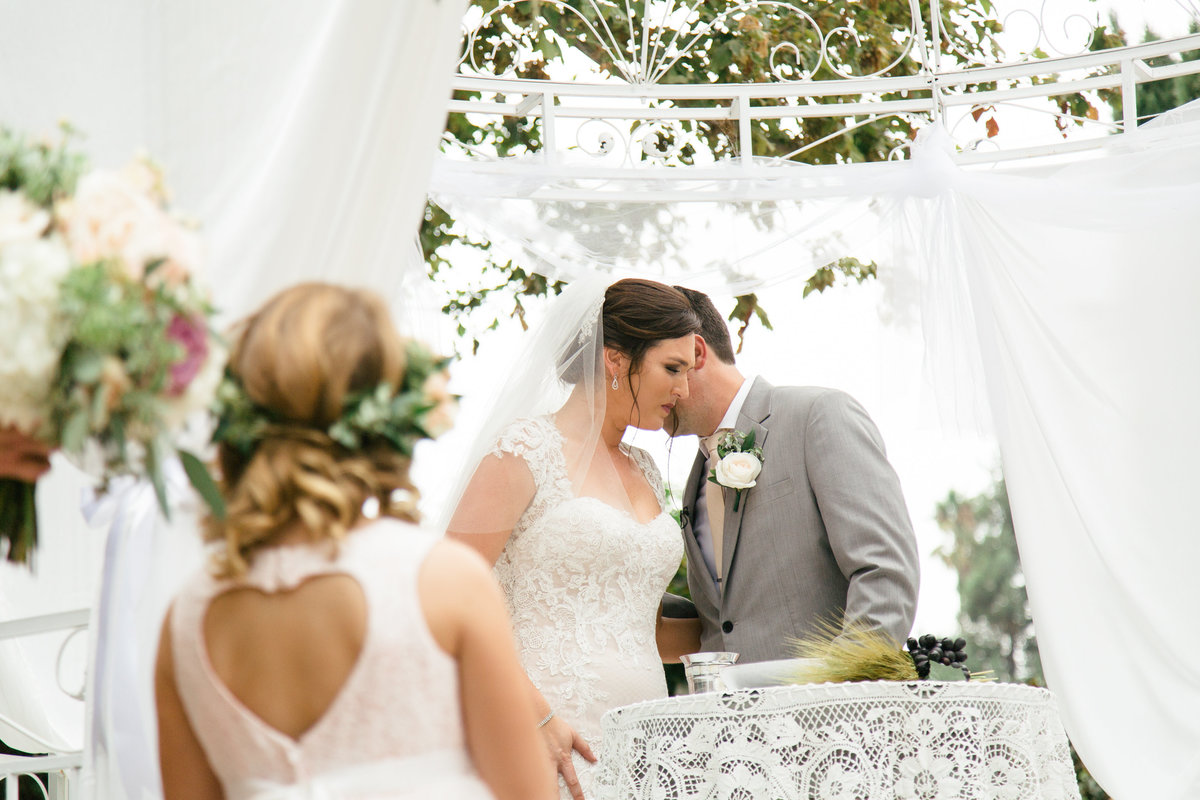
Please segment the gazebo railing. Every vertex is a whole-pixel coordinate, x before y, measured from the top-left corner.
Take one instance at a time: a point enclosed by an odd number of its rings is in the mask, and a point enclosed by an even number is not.
[[[588,162],[600,169],[619,172],[665,166],[685,166],[677,156],[688,143],[697,143],[697,125],[720,125],[734,147],[733,166],[760,158],[754,147],[754,127],[772,119],[796,126],[815,120],[834,121],[837,129],[776,160],[804,162],[807,150],[865,125],[901,119],[909,129],[940,122],[956,141],[959,163],[995,162],[1072,153],[1097,147],[1109,136],[1136,129],[1138,87],[1148,82],[1200,73],[1200,34],[1091,51],[1098,24],[1068,10],[1062,22],[1075,41],[1061,42],[1049,35],[1048,13],[1016,12],[1005,18],[1035,29],[1016,57],[988,61],[963,53],[944,29],[941,0],[909,1],[912,23],[894,28],[899,56],[883,68],[861,76],[846,65],[838,43],[858,40],[859,33],[845,26],[822,31],[813,15],[799,5],[765,0],[730,3],[715,20],[700,20],[696,1],[625,2],[623,6],[582,0],[570,3],[541,0],[536,8],[587,20],[577,35],[595,37],[590,46],[610,63],[579,80],[551,74],[536,78],[518,77],[516,66],[538,41],[554,41],[560,52],[568,43],[526,13],[524,30],[508,19],[498,35],[496,18],[530,5],[531,0],[509,0],[472,19],[449,112],[486,120],[537,119],[543,164]],[[794,15],[806,45],[805,56],[793,41],[758,43],[768,55],[769,79],[742,83],[663,83],[664,70],[720,26],[725,37],[756,29],[746,21],[766,12]],[[1011,113],[1052,118],[1038,141],[1006,142],[995,130]],[[1087,114],[1072,114],[1062,107],[1064,97],[1089,97]],[[1121,96],[1121,114],[1113,116],[1098,98],[1101,91]],[[492,158],[485,148],[473,152],[463,147],[459,158]],[[903,158],[904,141],[897,141],[892,157]]]

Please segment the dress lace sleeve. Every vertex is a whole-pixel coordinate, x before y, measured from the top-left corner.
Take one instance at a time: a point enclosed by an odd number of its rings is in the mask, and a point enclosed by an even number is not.
[[[501,433],[488,455],[503,459],[507,457],[520,459],[533,477],[536,490],[533,499],[517,527],[522,529],[553,505],[571,497],[571,489],[562,452],[562,437],[552,420],[546,417],[536,417],[516,420]]]

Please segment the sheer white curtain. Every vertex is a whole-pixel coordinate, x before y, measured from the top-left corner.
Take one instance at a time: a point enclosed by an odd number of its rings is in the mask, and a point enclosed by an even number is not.
[[[4,125],[48,136],[61,118],[87,134],[81,145],[99,166],[117,166],[143,149],[162,165],[176,205],[202,225],[208,247],[206,277],[224,321],[236,319],[287,284],[311,278],[373,287],[396,304],[414,265],[414,238],[433,159],[442,130],[465,0],[353,0],[280,0],[174,3],[167,0],[115,0],[101,4],[54,0],[34,4],[3,0],[0,39],[0,106]],[[87,792],[106,798],[137,798],[158,793],[150,672],[161,616],[179,578],[199,563],[192,516],[181,508],[169,527],[158,517],[143,487],[130,487],[97,511],[96,525],[110,526],[100,618],[93,620],[93,632],[104,632],[93,658]],[[39,488],[39,510],[45,545],[34,576],[0,565],[0,620],[90,605],[99,594],[103,533],[84,524],[79,499],[88,482],[68,464],[59,462]],[[22,662],[33,644],[9,647],[0,666],[0,711],[58,749],[81,747],[82,725],[56,701],[54,685]],[[41,749],[9,730],[0,729],[0,739]]]
[[[37,3],[3,2],[4,25],[0,27],[0,100],[5,124],[48,135],[59,120],[68,120],[87,135],[82,144],[97,163],[113,167],[144,149],[163,166],[177,206],[201,223],[210,252],[208,274],[223,315],[236,319],[282,286],[308,278],[372,285],[388,294],[397,288],[411,245],[436,145],[442,131],[465,0],[328,2],[311,0],[185,4],[154,0],[116,0],[102,4],[48,0]]]
[[[476,172],[450,161],[438,164],[433,187],[436,199],[504,247],[520,248],[546,270],[568,277],[594,269],[634,271],[721,292],[762,291],[789,275],[807,276],[814,267],[845,255],[878,259],[896,314],[918,313],[926,342],[926,367],[941,419],[948,428],[991,429],[1000,443],[1043,663],[1070,735],[1095,777],[1119,800],[1200,796],[1200,640],[1191,634],[1200,597],[1200,546],[1190,488],[1199,482],[1200,316],[1194,312],[1200,292],[1195,226],[1200,217],[1200,104],[1193,104],[1071,165],[964,169],[954,165],[946,138],[930,127],[903,164],[761,168],[749,180],[731,168],[728,179],[742,181],[736,202],[703,200],[703,186],[666,177],[607,182],[602,190],[620,192],[622,203],[540,200],[581,189],[568,175],[523,162],[501,162]],[[669,220],[664,233],[646,220]]]
[[[976,345],[1010,492],[1018,540],[1047,681],[1060,699],[1069,733],[1095,777],[1118,800],[1146,797],[1183,798],[1200,796],[1200,641],[1193,634],[1200,593],[1196,572],[1200,559],[1192,488],[1200,478],[1195,454],[1200,448],[1200,357],[1198,353],[1200,280],[1194,227],[1200,216],[1200,103],[1116,143],[1103,157],[1042,174],[1003,176],[942,169],[933,192],[905,203],[917,261],[928,275],[926,321],[939,317],[951,341]],[[943,363],[971,363],[961,356]]]
[[[1191,108],[1070,167],[960,170],[929,136],[909,162],[861,167],[771,169],[744,183],[740,205],[700,201],[697,186],[643,181],[633,190],[671,195],[653,213],[676,219],[669,238],[646,226],[647,203],[576,208],[528,200],[531,191],[571,180],[521,163],[484,181],[447,165],[436,180],[441,199],[503,245],[526,248],[549,270],[571,275],[611,265],[709,289],[753,290],[845,255],[879,259],[898,303],[909,297],[919,306],[941,410],[955,424],[991,423],[1001,444],[1045,667],[1071,736],[1094,774],[1118,800],[1191,797],[1200,792],[1195,742],[1200,740],[1200,641],[1191,634],[1200,588],[1192,573],[1200,561],[1189,490],[1200,478],[1194,453],[1200,449],[1197,284],[1194,226],[1200,215],[1200,127]],[[157,0],[117,0],[103,4],[6,1],[0,35],[0,103],[6,123],[41,131],[66,117],[88,133],[87,147],[101,164],[117,164],[142,145],[163,163],[178,205],[196,215],[209,232],[211,283],[229,319],[243,313],[281,285],[310,276],[392,287],[407,251],[442,114],[461,1],[327,3],[315,0],[181,4]],[[0,574],[1,612],[17,616],[55,609],[97,574],[88,553],[99,533],[85,530],[77,511],[78,477],[60,467],[40,492],[44,531],[69,543],[49,546],[39,565],[38,589]],[[96,788],[106,796],[137,796],[149,787],[146,728],[120,746],[131,758]],[[139,612],[140,625],[128,632],[139,660],[121,676],[146,697],[154,614]],[[127,609],[162,607],[171,581],[158,575],[158,583],[121,599]],[[134,531],[110,546],[141,552]]]

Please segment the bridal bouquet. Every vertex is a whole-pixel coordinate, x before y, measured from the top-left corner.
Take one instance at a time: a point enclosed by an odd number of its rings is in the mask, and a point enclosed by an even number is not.
[[[200,251],[198,235],[170,211],[159,171],[147,160],[138,158],[120,171],[86,171],[83,158],[69,149],[70,130],[61,144],[35,143],[0,127],[0,340],[7,344],[0,352],[0,427],[15,428],[98,466],[102,490],[117,474],[148,478],[154,486],[162,509],[168,511],[162,464],[176,452],[172,439],[190,413],[208,406],[222,373],[224,357],[209,324],[214,310],[193,277]],[[0,544],[10,561],[27,561],[37,546],[34,484],[0,478]],[[190,477],[200,482],[194,459],[184,458]]]

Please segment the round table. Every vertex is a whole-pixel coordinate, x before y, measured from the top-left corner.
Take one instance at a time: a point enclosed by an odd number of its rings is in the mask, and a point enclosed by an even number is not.
[[[605,714],[595,795],[597,800],[685,800],[1005,800],[1080,800],[1069,750],[1053,696],[1047,690],[1017,684],[919,681],[780,686],[669,698],[617,708]]]

